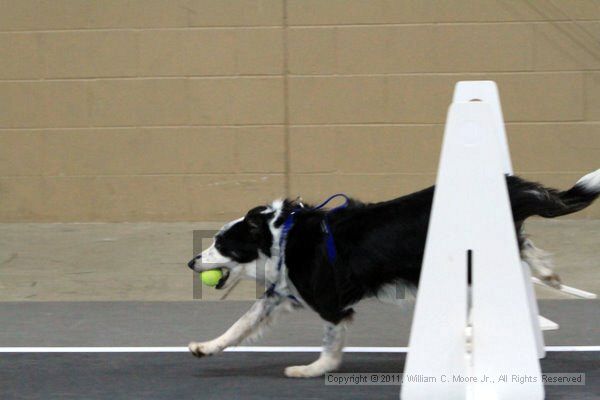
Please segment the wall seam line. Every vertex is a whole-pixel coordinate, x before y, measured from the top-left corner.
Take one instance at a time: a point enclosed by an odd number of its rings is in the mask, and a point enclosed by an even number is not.
[[[290,143],[289,92],[289,61],[288,32],[288,4],[287,0],[283,0],[283,33],[282,31],[283,39],[283,90],[284,112],[284,194],[286,198],[290,197]]]

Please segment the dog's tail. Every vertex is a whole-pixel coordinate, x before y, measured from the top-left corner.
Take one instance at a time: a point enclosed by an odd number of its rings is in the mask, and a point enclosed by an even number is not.
[[[521,221],[531,216],[537,215],[546,218],[552,218],[569,214],[582,210],[591,204],[600,194],[600,169],[597,170],[582,177],[571,189],[564,191],[548,188],[536,183],[529,182],[515,176],[508,176],[507,181],[514,219],[516,221]]]

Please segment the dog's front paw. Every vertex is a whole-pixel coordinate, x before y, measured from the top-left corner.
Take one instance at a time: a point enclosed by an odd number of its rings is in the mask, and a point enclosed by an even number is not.
[[[197,357],[210,356],[217,353],[221,351],[219,347],[215,345],[211,342],[191,342],[188,347],[190,351],[193,355]]]
[[[318,369],[311,365],[304,365],[300,366],[294,366],[286,367],[284,371],[285,376],[292,378],[308,378],[317,377],[323,375],[326,371]]]

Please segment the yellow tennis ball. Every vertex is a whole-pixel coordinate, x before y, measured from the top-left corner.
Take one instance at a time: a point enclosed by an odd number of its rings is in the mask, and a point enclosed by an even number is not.
[[[223,275],[222,271],[219,269],[213,269],[211,270],[204,271],[200,274],[201,280],[205,285],[212,287],[216,286]]]

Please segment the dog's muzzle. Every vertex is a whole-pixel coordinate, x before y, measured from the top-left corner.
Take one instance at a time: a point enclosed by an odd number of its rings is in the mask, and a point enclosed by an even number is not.
[[[220,289],[224,286],[230,275],[230,270],[227,268],[220,267],[222,268],[220,268],[223,274],[222,278],[219,281],[215,287],[215,289]],[[188,262],[188,266],[192,271],[197,272],[195,268],[197,260],[201,259],[201,255],[198,255]]]
[[[195,266],[196,260],[197,260],[201,258],[201,255],[198,255],[188,262],[188,264],[187,264],[189,268],[195,271]]]

